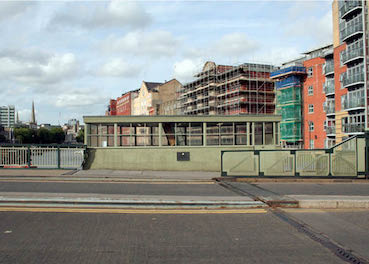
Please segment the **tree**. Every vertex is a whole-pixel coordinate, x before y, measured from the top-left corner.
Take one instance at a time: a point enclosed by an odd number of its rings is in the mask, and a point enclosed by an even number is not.
[[[78,131],[78,135],[76,137],[76,141],[79,143],[84,143],[84,129],[82,129]]]
[[[62,128],[61,127],[59,128],[54,127],[50,129],[51,139],[52,139],[52,143],[55,143],[60,144],[64,142],[65,138],[65,134]]]
[[[26,143],[24,144],[31,143],[37,143],[37,134],[36,130],[34,130],[27,128],[15,128],[14,131],[14,135],[16,140],[20,143]]]
[[[53,140],[51,132],[48,129],[44,128],[40,128],[37,132],[38,142],[42,144],[49,144],[54,142],[52,142]]]
[[[4,135],[0,134],[0,143],[2,143],[6,142],[6,137]]]

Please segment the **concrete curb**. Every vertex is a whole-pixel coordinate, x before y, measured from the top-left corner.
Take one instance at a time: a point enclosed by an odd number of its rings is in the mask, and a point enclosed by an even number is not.
[[[344,179],[334,178],[330,179],[324,178],[251,178],[233,177],[217,177],[212,179],[216,181],[235,182],[256,183],[300,183],[298,182],[305,183],[369,183],[369,179],[358,179],[342,178]]]
[[[297,200],[299,208],[310,209],[369,209],[369,196],[336,196],[316,195],[312,196],[304,195],[290,195],[293,199]]]
[[[237,199],[234,197],[186,197],[180,196],[174,197],[165,196],[161,197],[129,196],[124,197],[112,196],[108,197],[88,195],[72,196],[67,197],[55,194],[43,197],[44,194],[30,195],[0,195],[0,207],[14,206],[37,207],[74,207],[79,208],[85,207],[124,208],[190,208],[194,209],[215,208],[227,209],[232,208],[266,208],[267,205],[259,201],[254,201],[248,198],[242,199]]]

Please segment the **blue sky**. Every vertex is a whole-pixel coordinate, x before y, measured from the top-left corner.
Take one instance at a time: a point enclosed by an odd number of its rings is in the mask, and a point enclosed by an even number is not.
[[[38,123],[64,124],[68,119],[75,118],[82,120],[82,115],[103,115],[109,98],[115,98],[127,91],[140,88],[142,80],[160,82],[176,78],[183,83],[190,81],[194,73],[200,70],[204,62],[211,60],[219,64],[240,64],[246,62],[258,62],[279,65],[284,62],[297,57],[303,52],[332,42],[332,34],[331,1],[164,1],[115,1],[0,1],[0,105],[15,105],[22,121],[29,121],[32,100],[35,101]]]

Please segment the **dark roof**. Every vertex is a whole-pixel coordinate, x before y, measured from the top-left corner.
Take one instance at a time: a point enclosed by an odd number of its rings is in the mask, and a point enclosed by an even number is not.
[[[149,82],[144,82],[149,92],[150,91],[151,91],[158,86],[162,84],[163,83]]]

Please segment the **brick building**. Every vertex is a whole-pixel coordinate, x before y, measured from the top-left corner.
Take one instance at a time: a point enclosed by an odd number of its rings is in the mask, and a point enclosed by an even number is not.
[[[138,95],[138,91],[140,90],[133,90],[135,91],[130,91],[124,94],[116,99],[116,115],[132,115],[133,111],[133,101]]]

